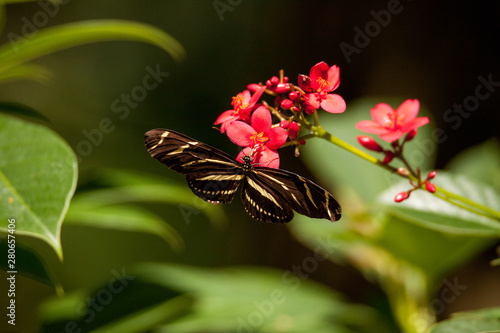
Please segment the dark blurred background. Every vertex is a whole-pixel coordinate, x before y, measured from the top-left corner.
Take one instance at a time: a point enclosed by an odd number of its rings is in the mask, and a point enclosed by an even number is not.
[[[481,77],[500,83],[499,58],[500,2],[496,1],[244,1],[164,1],[86,0],[61,4],[56,14],[48,20],[46,27],[87,19],[123,19],[143,22],[161,28],[179,41],[187,51],[187,59],[177,64],[163,51],[151,45],[132,42],[108,42],[77,47],[35,60],[54,74],[47,84],[24,81],[1,86],[0,99],[23,103],[37,110],[50,119],[52,128],[62,136],[78,154],[79,142],[87,139],[82,132],[97,129],[102,118],[109,118],[116,128],[85,156],[81,156],[81,185],[96,168],[121,168],[161,174],[183,184],[184,179],[151,159],[143,145],[143,134],[150,129],[160,127],[175,129],[233,154],[237,154],[237,148],[211,127],[220,113],[230,108],[231,98],[251,83],[263,82],[283,69],[293,82],[299,74],[308,74],[311,67],[321,60],[341,68],[341,84],[337,91],[346,99],[349,113],[349,102],[364,96],[379,96],[382,103],[385,97],[418,98],[431,112],[438,127],[443,129],[449,138],[438,145],[437,168],[443,167],[451,158],[464,149],[499,134],[499,107],[500,86],[493,86],[491,94],[458,118],[450,109],[475,95]],[[243,213],[239,199],[225,208],[231,222],[222,230],[214,230],[201,215],[189,224],[182,222],[180,212],[153,206],[159,214],[170,214],[170,220],[186,241],[186,251],[174,255],[163,241],[152,236],[92,230],[81,227],[63,228],[62,237],[65,259],[59,272],[67,289],[108,278],[110,270],[137,261],[169,260],[204,266],[247,264],[267,265],[287,269],[311,253],[291,237],[285,227],[256,223]],[[324,262],[312,277],[347,294],[353,301],[362,301],[379,292],[352,269]],[[168,74],[159,85],[129,109],[129,113],[117,112],[113,106],[125,106],[120,101],[122,94],[130,94],[148,73],[148,67]],[[36,2],[9,6],[2,43],[9,43],[8,33],[22,34],[23,25],[42,9]],[[368,40],[360,40],[357,31],[374,26],[375,16],[385,17],[387,24],[369,32]],[[281,162],[285,168],[305,172],[291,153]],[[453,306],[455,310],[469,309],[465,293]],[[490,258],[487,254],[471,265],[484,268]],[[341,46],[358,49],[347,57]],[[380,13],[389,7],[395,9],[389,18]],[[78,267],[92,267],[92,271],[78,271]],[[213,6],[222,3],[228,7]]]

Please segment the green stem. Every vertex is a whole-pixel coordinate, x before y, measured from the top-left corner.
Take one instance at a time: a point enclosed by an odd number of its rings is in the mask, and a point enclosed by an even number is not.
[[[436,190],[433,194],[442,199],[450,203],[474,213],[489,217],[500,221],[500,212],[461,196],[450,192],[436,186]],[[310,126],[309,129],[315,136],[323,139],[362,158],[371,163],[379,166],[391,172],[397,172],[397,169],[388,165],[384,164],[376,158],[360,150],[332,135],[321,127],[319,124],[315,126]],[[412,175],[406,177],[418,184],[418,179]],[[425,188],[423,184],[421,188]]]

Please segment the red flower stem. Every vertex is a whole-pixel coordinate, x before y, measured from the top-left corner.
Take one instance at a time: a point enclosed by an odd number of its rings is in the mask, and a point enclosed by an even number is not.
[[[425,189],[425,184],[412,174],[407,176],[404,176],[397,173],[397,169],[388,165],[383,164],[380,160],[356,148],[332,135],[321,127],[320,125],[307,127],[314,136],[318,137],[334,144],[362,158],[371,163],[379,166],[391,172],[393,172],[403,177],[411,180],[418,184],[420,188]],[[500,212],[461,196],[450,192],[436,186],[436,191],[432,194],[450,203],[474,213],[481,215],[500,221]],[[407,162],[405,164],[409,166]]]

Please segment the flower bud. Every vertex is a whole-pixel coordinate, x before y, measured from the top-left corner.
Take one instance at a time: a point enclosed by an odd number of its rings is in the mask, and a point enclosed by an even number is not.
[[[261,86],[257,84],[252,83],[252,84],[247,85],[247,89],[253,92],[255,92],[261,88]]]
[[[368,149],[373,151],[382,152],[383,150],[383,148],[372,138],[368,136],[361,135],[357,137],[358,142],[364,147]]]
[[[403,176],[408,176],[410,174],[408,170],[402,167],[399,167],[397,170],[398,174],[399,174]]]
[[[295,105],[291,107],[290,110],[294,112],[298,112],[300,110],[298,106]]]
[[[428,173],[427,178],[428,180],[433,179],[436,175],[436,171],[432,171]]]
[[[298,91],[293,91],[289,93],[289,96],[290,100],[295,101],[297,101],[300,97],[300,92]]]
[[[386,151],[385,154],[385,156],[383,160],[383,164],[389,164],[392,160],[394,157],[394,153],[391,151]]]
[[[269,81],[270,81],[271,85],[277,85],[279,82],[279,78],[277,76],[273,76]]]
[[[289,92],[291,90],[290,85],[291,84],[285,83],[278,83],[275,89],[273,90],[278,94],[283,94]]]
[[[405,138],[405,141],[409,141],[413,139],[416,135],[417,134],[417,130],[413,129],[411,130],[407,133],[407,134]]]
[[[300,139],[299,142],[300,145],[305,145],[306,144],[306,140],[304,139]]]
[[[288,134],[291,139],[296,139],[300,128],[299,127],[298,123],[294,121],[293,121],[289,123],[288,130]]]
[[[289,80],[290,79],[286,76],[284,76],[282,81],[283,83],[287,83]]]
[[[312,115],[315,111],[315,110],[311,105],[307,105],[304,107],[304,111],[309,115]]]
[[[401,192],[397,194],[394,199],[395,202],[401,202],[405,200],[410,196],[409,192]]]
[[[308,92],[312,92],[311,85],[311,81],[310,77],[302,74],[301,73],[298,77],[298,83],[300,88],[304,91],[310,93]]]
[[[283,99],[280,104],[282,109],[286,110],[290,109],[293,105],[293,101],[289,99]]]
[[[280,127],[286,129],[289,127],[289,122],[286,120],[282,120],[279,124]]]
[[[431,183],[428,181],[426,181],[425,184],[427,191],[432,192],[430,193],[434,193],[436,190],[436,189],[435,185]]]

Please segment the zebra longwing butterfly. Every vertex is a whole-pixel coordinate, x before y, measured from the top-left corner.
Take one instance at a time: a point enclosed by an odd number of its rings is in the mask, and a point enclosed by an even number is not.
[[[265,222],[284,223],[291,221],[294,215],[293,210],[301,214],[314,218],[324,218],[335,221],[341,218],[341,207],[329,192],[311,181],[291,172],[280,169],[266,167],[252,166],[251,156],[245,156],[242,164],[229,154],[177,132],[165,129],[155,129],[145,133],[145,142],[149,153],[153,157],[178,173],[185,174],[188,185],[197,196],[210,203],[230,203],[234,197],[238,187],[242,184],[241,198],[248,214],[254,219]]]

